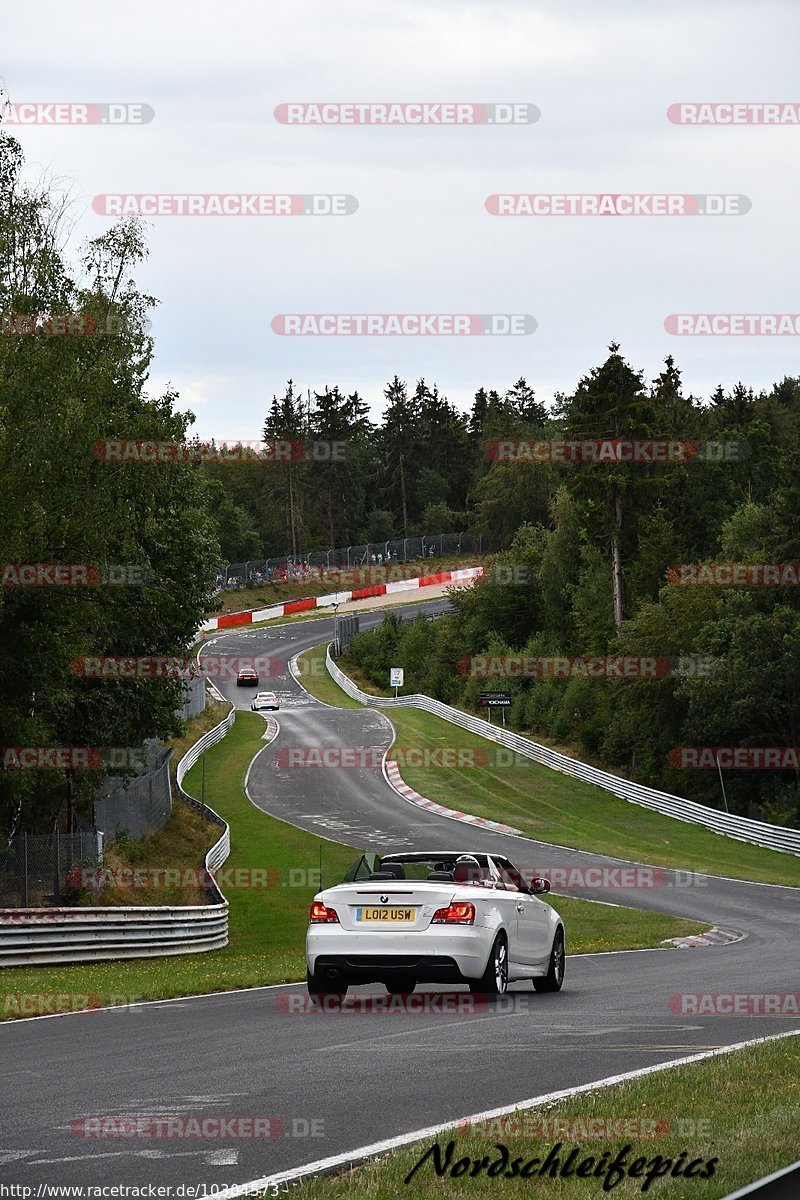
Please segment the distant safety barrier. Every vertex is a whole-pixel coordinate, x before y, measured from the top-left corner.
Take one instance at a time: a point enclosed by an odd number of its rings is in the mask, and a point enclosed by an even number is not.
[[[464,568],[448,570],[428,575],[388,582],[348,591],[343,591],[281,603],[261,609],[230,613],[211,618],[200,626],[200,632],[204,632],[274,619],[284,616],[366,598],[450,583],[454,585],[470,583],[484,572],[482,565]]]
[[[545,766],[604,789],[623,799],[681,821],[702,826],[712,831],[734,839],[786,853],[800,855],[800,831],[722,812],[688,800],[629,781],[571,758],[540,744],[424,695],[413,695],[395,698],[376,697],[363,692],[338,666],[331,657],[329,646],[326,661],[329,674],[350,697],[368,706],[380,708],[405,707],[421,709],[480,736],[498,743]]]

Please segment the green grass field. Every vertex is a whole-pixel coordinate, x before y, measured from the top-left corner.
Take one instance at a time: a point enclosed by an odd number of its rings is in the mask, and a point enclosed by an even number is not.
[[[736,1189],[798,1160],[797,1126],[800,1121],[800,1041],[795,1036],[748,1048],[570,1099],[544,1109],[521,1111],[482,1127],[466,1127],[439,1135],[443,1166],[448,1143],[454,1142],[450,1167],[467,1157],[473,1165],[486,1159],[484,1170],[472,1178],[472,1166],[460,1167],[460,1177],[446,1169],[438,1176],[431,1155],[415,1172],[414,1168],[435,1143],[429,1140],[337,1176],[322,1177],[297,1186],[293,1194],[300,1200],[337,1200],[356,1195],[361,1200],[387,1200],[404,1195],[419,1200],[492,1200],[496,1197],[583,1200],[608,1194],[627,1200],[644,1195],[669,1200],[718,1200]],[[560,1178],[560,1171],[574,1149],[573,1170],[591,1155],[593,1163],[583,1169],[590,1173],[611,1161],[628,1144],[628,1166],[643,1158],[638,1177],[624,1177],[607,1192],[600,1177]],[[487,1177],[488,1166],[504,1162],[500,1146],[506,1147],[508,1161],[521,1160],[518,1170],[537,1159],[528,1169],[532,1178]],[[552,1148],[561,1142],[556,1178],[537,1176]],[[711,1159],[715,1159],[711,1178],[672,1178],[671,1170],[690,1167],[702,1177]],[[614,1121],[633,1120],[628,1137],[615,1132]],[[666,1159],[671,1165],[645,1189],[648,1173],[662,1172]],[[480,1110],[480,1096],[475,1096],[475,1109]]]
[[[609,793],[528,760],[439,718],[415,709],[386,710],[398,735],[392,754],[400,754],[402,777],[409,786],[438,803],[512,825],[534,839],[612,855],[644,863],[765,882],[800,885],[800,858],[729,839],[696,826],[671,819],[620,799]],[[318,647],[300,656],[301,677],[307,689],[328,703],[350,706],[357,703],[345,695],[324,671],[325,647]],[[416,765],[410,760],[423,749],[449,755],[461,750],[479,766]],[[367,692],[363,679],[354,679]]]

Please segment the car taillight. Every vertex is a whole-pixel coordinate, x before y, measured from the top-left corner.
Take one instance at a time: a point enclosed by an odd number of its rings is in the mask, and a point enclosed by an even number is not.
[[[333,909],[327,907],[320,902],[314,901],[311,905],[309,923],[339,923],[339,918],[337,912]]]
[[[443,908],[436,911],[432,919],[432,923],[448,923],[468,925],[474,924],[475,916],[475,906],[470,903],[459,902],[450,904],[447,908]]]

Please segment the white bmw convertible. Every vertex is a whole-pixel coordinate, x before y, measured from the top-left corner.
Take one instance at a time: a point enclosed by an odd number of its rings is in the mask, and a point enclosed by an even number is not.
[[[533,878],[530,887],[507,857],[495,854],[448,851],[364,855],[349,870],[345,882],[319,892],[312,902],[306,942],[308,992],[312,996],[345,995],[349,985],[381,982],[390,993],[411,993],[418,983],[468,984],[472,993],[504,994],[509,982],[530,979],[538,992],[560,991],[563,982],[565,961],[564,925],[557,911],[537,897],[550,890],[549,880]]]

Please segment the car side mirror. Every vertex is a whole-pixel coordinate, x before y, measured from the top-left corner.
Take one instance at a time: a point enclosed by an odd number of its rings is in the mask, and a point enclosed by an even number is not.
[[[531,883],[530,893],[534,895],[538,895],[550,892],[551,886],[550,882],[547,878],[534,877]]]

